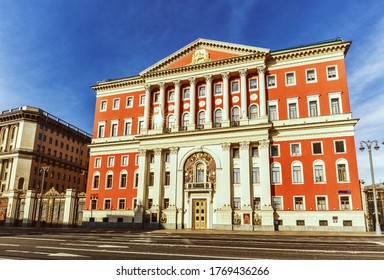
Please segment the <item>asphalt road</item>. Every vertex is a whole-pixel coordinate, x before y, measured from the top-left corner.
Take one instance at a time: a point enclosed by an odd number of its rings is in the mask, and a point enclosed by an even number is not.
[[[159,231],[114,230],[88,229],[47,229],[43,230],[6,228],[2,227],[0,231],[0,259],[55,260],[253,260],[257,259],[270,260],[384,260],[384,237],[378,237],[372,234],[358,235],[295,233],[284,234],[278,233],[247,233],[206,231],[202,232],[157,230]]]

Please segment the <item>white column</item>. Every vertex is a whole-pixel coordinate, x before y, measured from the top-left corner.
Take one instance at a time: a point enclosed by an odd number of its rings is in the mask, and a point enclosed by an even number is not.
[[[229,116],[229,74],[227,71],[226,73],[222,73],[223,85],[223,112],[222,116],[223,116],[222,122],[222,126],[225,127],[229,127],[230,123]]]
[[[247,86],[247,70],[245,69],[243,69],[239,71],[240,75],[240,81],[241,99],[241,119],[244,120],[248,120],[248,113]]]
[[[271,198],[270,173],[269,148],[269,140],[261,140],[263,141],[259,141],[259,146],[260,168],[260,175],[261,197],[261,205],[262,209],[271,205]]]
[[[165,120],[165,88],[165,84],[166,83],[162,82],[159,84],[160,90],[159,96],[160,100],[160,112],[159,112],[161,116],[162,120],[161,125],[160,127],[162,131],[163,131]]]
[[[212,128],[212,75],[207,75],[206,77],[205,75],[206,83],[206,103],[205,122],[205,128]]]
[[[154,176],[153,197],[153,208],[157,210],[159,209],[159,205],[161,205],[161,201],[160,200],[162,199],[161,195],[162,181],[163,183],[162,177],[163,179],[162,164],[162,150],[163,149],[159,148],[158,149],[154,149],[155,156],[154,169]]]
[[[151,94],[151,86],[149,85],[145,85],[145,101],[144,118],[144,122],[142,132],[144,134],[146,134],[149,128],[149,122],[150,124],[149,118],[150,118]]]
[[[240,165],[240,179],[241,187],[242,189],[241,206],[243,210],[250,210],[252,209],[251,204],[251,192],[250,171],[250,150],[249,145],[250,147],[250,142],[246,141],[240,143],[240,160],[241,158]]]
[[[64,209],[63,222],[63,226],[65,227],[69,227],[73,225],[74,221],[74,215],[76,196],[76,190],[74,189],[67,189],[66,192]]]
[[[35,194],[33,190],[27,190],[25,202],[23,219],[22,226],[31,226],[33,221],[33,211],[35,204],[37,200],[35,200]]]
[[[222,144],[222,178],[227,178],[222,180],[221,197],[223,206],[224,205],[231,205],[232,200],[231,195],[231,185],[232,183],[230,179],[232,177],[231,174],[231,148],[230,150],[231,144],[229,143],[226,143]]]
[[[189,115],[190,113],[189,119],[189,123],[188,130],[193,130],[195,129],[196,119],[196,79],[193,77],[189,79],[190,85],[190,106]]]
[[[178,152],[179,148],[177,147],[171,147],[170,150],[170,193],[169,202],[170,206],[175,206],[177,197],[176,196],[178,192],[182,192],[183,188],[181,186],[179,190],[177,188],[177,168]]]
[[[174,121],[175,119],[174,127],[177,132],[180,126],[180,100],[181,96],[180,89],[180,81],[178,80],[176,81],[174,81],[175,91],[174,114]]]
[[[265,67],[258,67],[257,70],[258,70],[259,78],[259,91],[260,99],[259,98],[260,105],[259,103],[260,109],[260,117],[266,117],[266,99],[265,80]]]
[[[145,206],[146,204],[146,199],[147,179],[147,150],[143,149],[141,149],[139,155],[139,161],[138,159],[139,169],[138,187],[137,194],[137,205],[140,205]]]

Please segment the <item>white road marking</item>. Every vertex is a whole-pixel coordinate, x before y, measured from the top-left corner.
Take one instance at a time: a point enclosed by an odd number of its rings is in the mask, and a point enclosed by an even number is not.
[[[111,245],[105,244],[107,245],[99,245],[96,247],[103,248],[130,248],[127,246],[115,245]]]
[[[74,257],[89,258],[88,256],[76,255],[77,254],[60,253],[62,252],[58,253],[40,252],[36,251],[18,250],[5,250],[8,252],[18,253],[31,254],[45,255],[55,257]]]
[[[4,236],[6,237],[1,237],[1,239],[7,238],[8,239],[17,239],[34,240],[51,241],[57,241],[64,242],[67,240],[63,239],[57,239],[53,237],[51,238],[41,238],[27,237],[11,236]]]
[[[21,245],[15,244],[1,244],[0,242],[0,246],[7,246],[14,247],[18,247]]]

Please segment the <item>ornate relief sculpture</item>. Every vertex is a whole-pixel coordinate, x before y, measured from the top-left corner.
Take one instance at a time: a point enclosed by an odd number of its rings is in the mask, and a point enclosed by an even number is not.
[[[194,181],[194,170],[197,162],[202,162],[205,164],[206,168],[206,182],[215,185],[216,181],[216,165],[214,160],[210,154],[203,152],[197,152],[189,157],[185,164],[184,171],[185,179],[185,183],[193,183]]]
[[[203,49],[198,49],[200,50],[196,50],[192,57],[192,63],[190,64],[197,64],[204,63],[210,61],[210,56],[207,50]]]

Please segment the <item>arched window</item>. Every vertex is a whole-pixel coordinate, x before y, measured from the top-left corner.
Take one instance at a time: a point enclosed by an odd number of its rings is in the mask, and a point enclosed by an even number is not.
[[[292,183],[303,183],[303,167],[301,162],[299,161],[294,161],[292,164]]]
[[[196,165],[196,182],[202,183],[205,182],[205,166],[202,162],[198,162]]]
[[[281,176],[281,167],[280,163],[276,162],[273,162],[271,166],[271,176],[272,184],[280,184],[282,183]]]
[[[120,174],[120,180],[119,187],[122,188],[126,188],[127,186],[127,180],[128,174],[126,170],[122,170]]]
[[[347,160],[343,159],[340,159],[336,161],[336,165],[337,177],[338,182],[348,182],[349,180],[349,171],[348,164]]]
[[[183,116],[183,126],[186,127],[189,125],[189,113],[185,113]]]
[[[198,125],[202,127],[204,125],[205,121],[205,111],[200,111],[198,115]]]
[[[107,189],[111,189],[113,186],[113,173],[112,171],[108,171],[106,177],[106,181],[105,188]]]
[[[314,182],[317,183],[322,183],[326,182],[325,169],[325,165],[323,161],[321,160],[316,160],[315,162],[314,160],[313,166]]]
[[[92,185],[92,189],[97,189],[99,188],[100,178],[100,174],[99,172],[95,172],[93,175]]]
[[[257,119],[258,117],[258,106],[256,104],[252,104],[249,109],[249,119],[252,120]]]
[[[168,116],[167,121],[166,127],[169,129],[173,127],[175,119],[174,118],[174,114],[173,116],[172,114]]]
[[[215,127],[219,127],[221,126],[222,118],[222,111],[221,109],[217,109],[215,112]]]
[[[231,120],[232,122],[236,122],[240,121],[240,111],[239,107],[233,107],[232,109]]]

